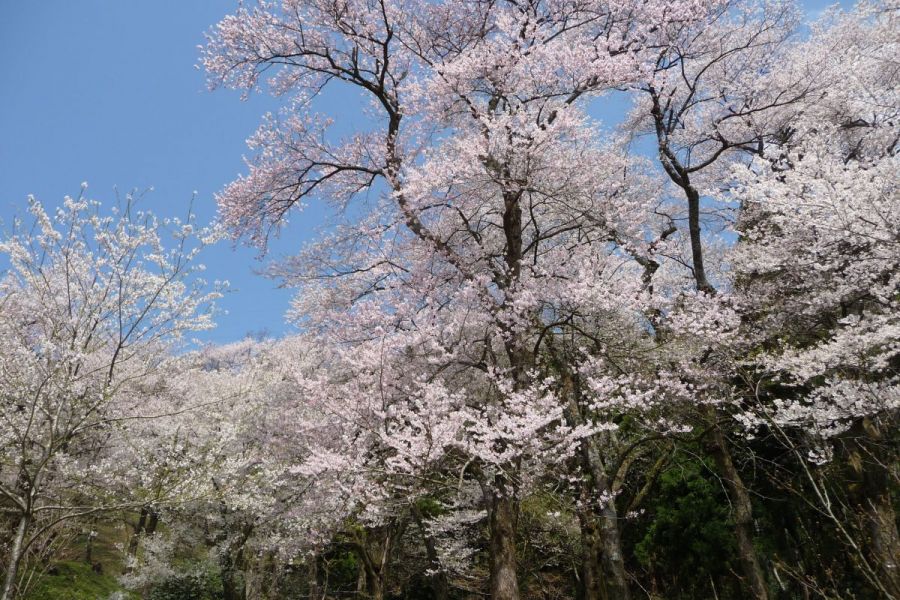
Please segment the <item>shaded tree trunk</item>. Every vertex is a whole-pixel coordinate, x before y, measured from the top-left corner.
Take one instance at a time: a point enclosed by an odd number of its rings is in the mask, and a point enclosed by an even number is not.
[[[518,512],[518,503],[509,492],[504,476],[495,476],[486,489],[490,526],[489,552],[490,556],[490,595],[493,600],[518,600],[520,596],[518,583],[516,551],[516,532]],[[503,229],[506,245],[504,255],[506,267],[505,279],[500,287],[506,290],[514,289],[520,278],[523,254],[523,233],[521,199],[523,191],[515,188],[504,191]],[[501,322],[499,326],[504,335],[504,346],[513,373],[515,388],[520,389],[528,385],[528,369],[533,363],[533,358],[521,333]],[[506,166],[487,164],[503,180],[510,181],[510,174]]]
[[[490,541],[489,546],[491,571],[490,580],[490,592],[492,600],[519,600],[516,560],[516,547],[515,536],[518,508],[517,503],[506,495],[501,481],[498,489],[491,492],[490,503]]]
[[[717,423],[715,408],[710,408],[706,417],[713,426],[712,453],[718,469],[725,482],[731,502],[734,507],[735,532],[740,560],[750,593],[753,600],[767,600],[768,594],[764,576],[753,546],[752,524],[752,506],[747,489],[734,466],[725,437]],[[650,91],[652,103],[651,113],[654,121],[660,161],[669,178],[683,190],[687,202],[689,236],[691,251],[691,267],[696,290],[715,296],[716,290],[708,280],[704,266],[702,236],[700,221],[700,193],[689,178],[693,169],[687,167],[670,147],[666,119],[657,92],[651,86]]]
[[[84,559],[85,563],[89,565],[93,565],[93,546],[95,535],[92,527],[87,533],[87,538],[85,548],[85,555]],[[88,523],[92,526],[96,524],[93,522]]]
[[[246,589],[244,567],[244,547],[253,530],[253,524],[245,524],[239,530],[236,539],[230,542],[226,541],[226,546],[220,554],[220,567],[222,575],[223,591],[223,600],[246,600]]]
[[[630,593],[627,582],[627,576],[624,563],[618,519],[615,503],[611,497],[601,511],[599,529],[600,556],[604,574],[604,586],[607,593],[605,597],[609,600],[630,600]]]
[[[690,184],[687,174],[683,178],[684,183],[683,188],[688,201],[688,213],[689,237],[691,242],[692,262],[697,289],[707,293],[714,293],[714,289],[707,279],[703,258],[701,239],[700,214],[700,195],[697,189]]]
[[[578,514],[581,536],[581,555],[579,596],[580,600],[603,600],[605,596],[602,584],[601,561],[596,520],[595,515],[588,510],[580,510]]]
[[[15,597],[18,573],[25,547],[25,539],[30,526],[32,517],[26,512],[21,514],[19,521],[8,555],[6,573],[2,593],[0,600],[11,600]]]
[[[245,596],[244,591],[243,578],[240,572],[232,568],[222,570],[221,576],[223,589],[223,600],[244,600]]]
[[[145,527],[144,534],[147,535],[152,535],[155,531],[158,525],[159,521],[159,513],[153,509],[149,509],[149,516]]]
[[[244,558],[245,565],[243,569],[245,597],[254,600],[275,600],[285,596],[280,590],[282,582],[280,575],[282,571],[281,566],[274,551],[266,551],[259,554],[252,559],[252,564],[246,565],[249,561]],[[314,594],[314,589],[310,586],[310,593],[305,597],[311,600],[319,596]],[[313,558],[311,569],[310,573],[315,569],[315,563]],[[310,566],[309,562],[305,565]]]
[[[709,282],[706,273],[704,264],[700,220],[700,193],[690,180],[691,169],[684,165],[671,147],[669,141],[669,127],[672,125],[667,123],[658,93],[651,86],[650,91],[652,103],[651,113],[654,122],[660,162],[670,179],[683,190],[687,201],[688,211],[688,224],[692,261],[691,266],[697,289],[708,294],[715,294],[716,290]]]
[[[431,592],[433,600],[447,600],[449,593],[449,584],[446,574],[441,565],[438,554],[434,538],[429,532],[425,523],[421,510],[414,504],[411,507],[411,512],[422,534],[429,564],[433,573],[430,577]]]
[[[381,575],[367,570],[365,574],[366,589],[368,597],[372,600],[383,600],[384,596],[384,581]]]
[[[221,576],[223,591],[223,600],[244,600],[246,595],[245,592],[244,577],[240,568],[240,564],[243,552],[240,550],[233,554],[230,548],[222,552],[220,562]]]
[[[384,576],[374,566],[368,557],[363,557],[361,553],[359,554],[360,562],[357,584],[357,593],[371,600],[383,600],[384,596]]]
[[[138,520],[133,529],[133,533],[130,539],[126,553],[126,558],[133,559],[136,557],[140,544],[142,538],[153,534],[158,526],[159,516],[158,512],[147,506],[143,506],[140,511]],[[131,572],[131,568],[126,560],[126,565],[123,571],[126,574]]]
[[[361,597],[368,597],[367,588],[366,569],[362,562],[360,562],[358,568],[357,575],[356,594]]]
[[[866,418],[853,427],[848,462],[860,483],[857,499],[858,511],[864,521],[866,544],[877,574],[886,592],[900,599],[900,537],[897,526],[897,517],[891,492],[891,469],[896,462],[889,456],[885,464],[878,464],[880,460],[873,455],[874,449],[884,444],[884,437],[881,426],[874,419]]]
[[[621,546],[620,533],[613,503],[609,502],[611,513],[601,509],[599,516],[592,511],[582,511],[579,516],[582,540],[580,596],[585,600],[630,600],[630,594]]]
[[[309,600],[319,600],[323,597],[321,565],[321,556],[317,554],[308,560],[308,566],[307,577],[309,589]]]
[[[581,591],[585,600],[630,600],[630,595],[621,544],[617,511],[613,498],[611,480],[606,471],[595,439],[590,438],[582,441],[577,457],[581,472],[586,479],[586,484],[582,486],[581,501],[584,507],[579,513],[579,517],[582,539]],[[586,423],[580,405],[580,396],[577,378],[567,370],[565,363],[556,353],[553,345],[549,344],[550,351],[563,377],[563,392],[568,398],[565,414],[566,419],[572,427]],[[598,504],[605,499],[603,505]]]
[[[145,528],[148,515],[148,511],[146,507],[142,507],[140,511],[138,522],[134,526],[132,536],[131,536],[127,550],[127,556],[131,558],[135,557],[137,552],[140,536]],[[126,566],[126,572],[129,570]]]
[[[601,459],[595,440],[589,439],[584,442],[581,455],[590,480],[590,491],[593,496],[588,505],[593,505],[596,515],[594,538],[602,570],[602,588],[605,600],[630,600],[630,592],[628,587],[620,536],[618,515],[613,496],[611,483]],[[597,502],[604,502],[598,507]]]
[[[714,422],[710,450],[727,490],[729,499],[734,509],[734,528],[739,556],[750,598],[757,600],[768,600],[768,591],[764,574],[753,544],[753,526],[752,505],[749,493],[733,462],[727,441],[720,427],[715,422],[714,408],[710,408],[708,417]]]
[[[390,556],[395,540],[400,538],[407,524],[405,520],[394,521],[382,528],[375,530],[368,530],[362,534],[356,533],[349,546],[356,554],[360,564],[358,584],[358,592],[363,593],[372,600],[383,600],[386,588]],[[377,535],[379,539],[372,541],[372,535]]]
[[[878,568],[879,574],[882,576],[885,588],[897,598],[900,598],[900,537],[897,526],[897,516],[888,490],[884,489],[879,493],[868,498],[864,507],[866,518],[868,522],[872,557]]]

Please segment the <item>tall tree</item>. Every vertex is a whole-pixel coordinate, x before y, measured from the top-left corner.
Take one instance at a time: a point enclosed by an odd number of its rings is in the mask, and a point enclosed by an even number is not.
[[[578,438],[590,428],[589,422],[559,427],[561,404],[535,371],[543,333],[556,326],[535,288],[571,287],[578,271],[596,277],[598,286],[624,285],[629,291],[616,296],[635,299],[627,274],[609,248],[615,215],[602,214],[603,196],[610,193],[606,157],[585,133],[590,129],[577,101],[636,78],[645,59],[644,45],[661,22],[694,19],[698,7],[691,3],[474,4],[455,2],[412,7],[388,2],[343,4],[287,1],[279,7],[264,5],[226,18],[213,33],[203,59],[215,81],[252,89],[262,71],[272,66],[280,68],[272,83],[278,93],[294,92],[297,98],[280,122],[271,117],[250,142],[258,151],[250,163],[250,175],[231,184],[218,198],[227,225],[261,244],[290,208],[310,197],[323,196],[340,208],[349,207],[362,190],[387,189],[365,217],[342,228],[327,242],[290,261],[291,279],[304,284],[297,311],[313,327],[328,323],[328,335],[341,340],[379,338],[376,356],[398,357],[420,346],[440,372],[452,366],[457,377],[465,370],[473,386],[468,454],[477,462],[490,524],[491,592],[495,598],[518,598],[515,527],[522,466],[527,460],[556,458],[545,446],[570,447],[555,431]],[[340,143],[329,143],[325,120],[306,114],[307,101],[334,80],[349,83],[373,102],[378,128]]]
[[[898,122],[897,9],[877,2],[847,14],[837,14],[817,27],[811,39],[797,48],[789,64],[802,63],[836,46],[843,48],[846,61],[825,64],[818,75],[828,92],[803,103],[802,111],[778,143],[770,143],[749,170],[740,170],[736,195],[744,207],[734,260],[747,322],[745,340],[761,349],[759,356],[747,362],[747,377],[756,393],[748,421],[772,427],[795,454],[809,487],[804,488],[838,532],[864,576],[886,597],[900,597],[897,561],[900,551],[892,493],[896,478],[896,444],[885,434],[896,427],[898,390],[897,311],[894,305],[898,290],[897,169]],[[860,491],[853,497],[841,500],[825,481],[811,472],[831,459],[837,451],[851,466]],[[855,514],[864,515],[864,527],[854,527]],[[797,441],[796,430],[807,432],[807,443]]]

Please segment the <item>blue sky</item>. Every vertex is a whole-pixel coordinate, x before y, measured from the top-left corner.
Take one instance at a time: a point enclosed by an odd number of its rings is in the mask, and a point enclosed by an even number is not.
[[[116,186],[121,193],[154,187],[143,205],[162,216],[183,216],[194,191],[198,192],[194,206],[202,223],[216,215],[213,194],[242,172],[246,137],[255,130],[264,111],[277,109],[277,101],[259,94],[242,103],[236,91],[207,91],[203,72],[195,68],[204,32],[235,7],[237,2],[204,0],[50,0],[46,1],[0,0],[0,222],[5,230],[14,216],[24,214],[27,196],[32,193],[47,206],[57,205],[65,195],[77,195],[81,181],[90,183],[89,196],[108,204],[114,201]],[[219,328],[202,336],[208,341],[227,342],[264,330],[278,336],[288,330],[283,317],[292,293],[277,288],[274,282],[255,273],[263,267],[255,250],[224,244],[210,249],[203,258],[210,279],[229,279],[233,289],[219,304],[227,312],[218,318]],[[291,253],[323,226],[321,214],[310,211],[293,216],[291,225],[271,248],[272,257]],[[334,95],[327,99],[340,122],[342,108],[349,116],[355,100]],[[803,4],[813,16],[831,3],[821,0],[809,0]]]

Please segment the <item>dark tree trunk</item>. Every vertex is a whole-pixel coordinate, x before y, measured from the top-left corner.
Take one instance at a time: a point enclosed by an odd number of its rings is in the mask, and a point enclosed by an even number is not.
[[[596,516],[590,510],[581,510],[578,515],[581,533],[581,555],[579,596],[581,600],[604,600],[602,585],[601,560],[596,520]]]
[[[496,476],[486,487],[490,524],[490,592],[492,600],[518,600],[520,596],[517,575],[516,534],[518,505],[503,476]],[[521,201],[522,191],[515,189],[504,191],[503,229],[506,243],[504,257],[507,269],[503,286],[507,291],[514,289],[520,278],[523,255],[523,233]],[[528,370],[534,361],[521,333],[501,323],[500,327],[504,334],[505,349],[515,379],[515,386],[520,389],[528,385]],[[509,174],[503,166],[497,173],[506,180]]]
[[[900,598],[900,537],[897,526],[897,516],[888,490],[884,489],[879,493],[875,494],[869,498],[864,506],[865,516],[868,522],[871,542],[871,554],[886,589],[897,598]]]
[[[384,576],[375,569],[368,557],[364,558],[360,555],[360,563],[357,584],[357,593],[372,600],[383,600],[384,596]]]
[[[230,564],[222,568],[221,576],[223,589],[223,600],[244,600],[245,596],[244,591],[244,583],[242,573],[234,568],[234,566]]]
[[[449,584],[446,574],[441,565],[438,554],[434,538],[429,532],[425,523],[423,515],[417,506],[414,503],[411,508],[411,512],[422,534],[430,569],[433,573],[430,577],[430,582],[432,597],[435,600],[447,600],[449,593]]]
[[[721,429],[715,422],[714,409],[710,409],[710,418],[714,424],[710,449],[720,475],[725,483],[730,501],[734,510],[734,528],[740,561],[745,578],[745,584],[748,589],[748,598],[755,600],[768,600],[768,591],[763,570],[759,562],[753,543],[753,526],[752,505],[749,493],[733,462],[727,441]]]
[[[703,258],[700,221],[700,194],[690,183],[687,174],[685,174],[683,187],[688,203],[688,215],[689,235],[691,243],[692,263],[696,285],[697,289],[710,294],[715,292],[706,275]]]
[[[590,438],[582,441],[576,458],[585,481],[582,487],[580,500],[583,506],[578,516],[582,535],[581,593],[586,600],[630,600],[630,594],[621,546],[617,509],[612,499],[612,486],[595,439]],[[565,415],[567,422],[574,427],[584,424],[585,419],[581,411],[577,380],[566,370],[566,366],[550,344],[550,351],[558,363],[563,375],[563,394],[568,397]]]
[[[379,574],[367,571],[366,574],[366,588],[368,596],[371,600],[383,600],[384,596],[384,580]]]
[[[350,543],[350,547],[356,554],[360,564],[359,576],[357,586],[358,592],[373,600],[383,600],[387,583],[389,563],[392,547],[396,538],[401,537],[406,525],[406,521],[394,521],[385,527],[354,534],[354,538]]]
[[[516,549],[515,536],[517,516],[517,503],[506,495],[501,482],[499,489],[491,491],[490,506],[490,541],[489,546],[491,571],[490,582],[490,592],[492,600],[519,600],[519,594],[516,563]]]
[[[95,535],[93,530],[88,531],[85,549],[85,555],[84,560],[87,565],[93,565],[93,544]]]
[[[247,593],[244,553],[245,546],[254,528],[253,524],[245,523],[242,525],[232,524],[230,532],[234,537],[230,538],[226,535],[220,553],[219,567],[220,566],[223,588],[223,600],[245,600]],[[227,523],[228,511],[222,506],[222,513]],[[156,519],[148,520],[148,530],[151,524],[155,529]]]
[[[245,600],[246,594],[246,590],[244,574],[242,569],[243,557],[243,546],[249,534],[248,530],[241,531],[241,537],[237,542],[237,549],[230,545],[221,551],[220,565],[223,590],[223,600]]]
[[[630,592],[627,582],[627,576],[622,555],[618,524],[614,516],[600,512],[599,516],[591,511],[584,511],[579,516],[582,540],[581,583],[580,589],[581,597],[585,600],[630,600]]]
[[[589,439],[583,443],[581,456],[590,481],[588,504],[596,512],[594,536],[603,577],[601,585],[605,600],[630,600],[630,596],[621,543],[617,511],[613,498],[611,482],[603,464],[595,440]]]
[[[133,534],[130,538],[126,557],[132,559],[136,557],[139,547],[141,538],[145,537],[154,533],[158,525],[159,519],[159,513],[155,510],[146,506],[141,508],[138,521],[134,526]],[[131,572],[131,568],[127,563],[123,571],[126,574]]]
[[[137,522],[134,526],[133,532],[128,544],[127,555],[130,558],[135,557],[138,549],[140,537],[145,528],[148,516],[148,510],[146,507],[142,507],[140,511],[139,518]],[[129,570],[126,566],[126,572]]]
[[[158,525],[159,519],[159,513],[153,508],[148,509],[149,516],[148,516],[144,531],[144,535],[152,535],[155,531]]]
[[[698,290],[714,295],[715,290],[707,278],[704,264],[700,220],[700,197],[699,193],[690,180],[691,169],[682,163],[670,145],[669,136],[670,131],[657,92],[651,88],[652,107],[651,112],[654,122],[660,161],[665,171],[671,180],[682,189],[686,197],[688,209],[688,220],[689,238],[691,247],[693,276]]]
[[[881,426],[874,419],[866,418],[853,428],[847,464],[851,465],[860,484],[856,504],[864,522],[866,545],[869,549],[870,560],[874,563],[876,572],[886,592],[900,599],[900,537],[897,526],[897,517],[891,492],[891,468],[895,468],[896,462],[888,456],[884,464],[878,464],[879,460],[873,456],[874,448],[884,445],[885,441]]]
[[[321,556],[317,554],[309,559],[307,567],[308,567],[307,575],[309,591],[309,600],[319,600],[323,597],[321,565]]]

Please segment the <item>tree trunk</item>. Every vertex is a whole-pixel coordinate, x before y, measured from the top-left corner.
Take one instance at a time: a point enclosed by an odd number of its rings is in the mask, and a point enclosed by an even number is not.
[[[517,509],[516,502],[505,494],[501,481],[499,489],[492,490],[490,500],[490,595],[493,600],[519,600],[519,590],[517,578],[515,537]]]
[[[581,456],[590,479],[590,492],[594,498],[588,498],[588,503],[596,513],[594,540],[596,544],[603,576],[601,587],[605,600],[630,600],[630,594],[621,546],[619,527],[619,521],[610,483],[610,479],[605,470],[595,440],[589,439],[583,443]],[[598,508],[597,503],[605,499],[604,504]]]
[[[221,577],[223,589],[223,600],[245,600],[245,589],[243,573],[240,567],[242,553],[240,547],[235,553],[230,547],[226,547],[222,553],[220,561]]]
[[[366,587],[367,583],[366,569],[362,562],[360,562],[358,568],[357,578],[356,591],[357,596],[363,597],[367,597],[367,591]]]
[[[391,545],[391,539],[389,530],[380,530],[376,531],[367,531],[365,535],[357,537],[350,545],[356,554],[359,562],[359,574],[357,584],[357,592],[372,600],[383,600],[386,581],[386,576]],[[377,534],[385,536],[373,543],[370,536]]]
[[[148,510],[146,507],[142,507],[140,512],[138,521],[134,528],[127,550],[127,557],[132,558],[136,556],[140,537],[145,528],[148,515]],[[126,573],[130,569],[126,566]]]
[[[253,530],[253,525],[245,523],[237,532],[236,537],[230,540],[226,539],[220,554],[220,565],[224,600],[246,600],[246,582],[244,552],[244,547]],[[155,528],[157,520],[153,519],[148,522],[148,531],[151,524]]]
[[[891,477],[889,469],[896,463],[889,457],[884,465],[878,463],[878,459],[872,457],[873,449],[865,446],[877,447],[884,444],[884,436],[878,423],[874,419],[865,418],[854,428],[848,464],[853,468],[861,484],[858,496],[859,511],[865,522],[865,537],[868,543],[869,553],[885,591],[900,599],[900,535],[898,535],[897,518],[891,493]]]
[[[734,527],[740,561],[745,576],[749,594],[748,598],[756,600],[768,600],[768,592],[765,578],[753,545],[753,533],[752,503],[747,489],[735,467],[724,434],[717,424],[713,425],[711,450],[720,475],[723,479],[727,489],[729,498],[734,509]],[[712,413],[711,419],[714,424],[716,416]],[[710,414],[715,409],[710,408]]]
[[[582,440],[577,457],[582,474],[587,482],[582,486],[581,499],[584,509],[579,514],[583,545],[581,574],[582,578],[581,591],[585,600],[631,600],[620,539],[618,519],[610,482],[595,439]],[[569,397],[565,413],[566,419],[571,426],[577,426],[584,423],[578,399],[578,385],[567,373],[564,377],[564,391]],[[598,505],[603,499],[607,499],[604,505]]]
[[[578,514],[581,533],[581,556],[579,596],[580,600],[605,600],[605,595],[602,589],[602,574],[600,570],[601,561],[596,520],[596,516],[589,510],[580,510]]]
[[[707,279],[703,258],[700,219],[700,194],[690,183],[685,173],[683,188],[688,201],[688,213],[689,237],[691,242],[692,264],[697,289],[710,294],[714,294],[715,290]]]
[[[669,137],[670,130],[660,103],[660,98],[656,91],[651,88],[652,107],[651,111],[654,121],[659,153],[660,162],[670,179],[684,191],[687,200],[689,237],[691,247],[693,275],[697,290],[714,295],[716,291],[707,279],[704,264],[700,220],[700,193],[691,182],[689,170],[681,162],[670,146]]]
[[[446,574],[441,565],[438,554],[434,538],[429,532],[425,523],[422,513],[417,506],[413,503],[411,507],[411,513],[422,534],[430,569],[434,572],[430,577],[431,595],[434,600],[447,600],[449,593],[449,584]]]
[[[323,593],[321,582],[321,577],[320,566],[321,558],[318,553],[309,559],[307,575],[309,590],[309,600],[321,600]]]
[[[884,583],[884,587],[897,598],[900,598],[900,537],[897,526],[897,517],[888,491],[884,489],[884,493],[868,498],[865,513],[869,525],[872,557],[877,566]]]
[[[384,577],[374,569],[372,563],[366,558],[361,557],[358,574],[357,587],[357,594],[362,595],[371,600],[383,600],[384,596]]]
[[[734,466],[725,438],[716,422],[715,408],[709,408],[708,419],[713,426],[712,452],[719,471],[725,482],[735,513],[735,529],[740,559],[753,600],[767,600],[768,596],[765,580],[752,543],[752,506],[748,492]],[[697,290],[712,295],[718,293],[707,278],[703,258],[702,232],[700,222],[700,193],[690,180],[690,171],[680,160],[669,144],[669,127],[657,92],[651,88],[652,107],[651,111],[654,121],[661,164],[671,180],[683,189],[687,202],[689,238],[691,249],[693,279]]]
[[[151,507],[148,511],[148,518],[145,526],[144,533],[146,535],[152,535],[155,531],[158,525],[159,519],[159,513]]]
[[[366,571],[366,588],[369,600],[383,600],[384,596],[384,579],[377,573]]]
[[[158,525],[159,515],[156,511],[149,507],[145,506],[141,508],[137,523],[135,524],[133,534],[130,539],[125,559],[134,559],[137,555],[141,538],[154,533]],[[122,572],[126,574],[131,572],[132,568],[129,563],[130,561],[126,560],[126,564]]]
[[[232,568],[222,569],[221,575],[223,590],[223,600],[244,600],[244,590],[243,579],[240,572]]]
[[[93,545],[95,533],[92,529],[88,531],[87,536],[85,551],[85,555],[84,560],[86,564],[92,566],[93,564]],[[90,525],[94,525],[93,521]]]
[[[31,515],[27,513],[23,513],[20,517],[19,523],[8,555],[6,575],[0,600],[11,600],[15,597],[17,582],[16,582],[25,544],[25,538],[31,523]]]
[[[611,600],[630,600],[630,592],[628,586],[623,554],[621,548],[619,522],[615,505],[614,499],[610,498],[601,511],[599,525],[598,535],[600,546],[600,553],[604,574],[604,581],[606,592],[606,599]]]
[[[275,551],[264,551],[252,558],[242,560],[246,566],[243,568],[244,588],[244,597],[253,600],[272,600],[282,598],[284,594],[280,592],[281,581],[279,576],[280,570]],[[310,593],[304,597],[313,600],[319,596],[314,594],[315,590],[310,587]]]

